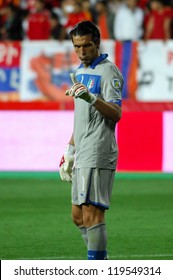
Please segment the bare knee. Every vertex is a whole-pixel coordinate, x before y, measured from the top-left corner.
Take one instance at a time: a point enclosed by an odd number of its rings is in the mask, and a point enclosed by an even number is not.
[[[82,208],[80,206],[74,205],[72,207],[72,219],[73,223],[77,226],[81,226],[83,225],[83,221]]]
[[[76,215],[73,215],[72,213],[72,219],[73,223],[77,226],[79,226],[83,225],[83,219],[80,217]]]
[[[88,205],[87,207],[86,205],[82,207],[83,215],[83,222],[85,226],[85,227],[89,227],[96,224],[103,223],[104,221],[104,211],[105,213],[104,209],[101,209],[96,207],[92,205]]]

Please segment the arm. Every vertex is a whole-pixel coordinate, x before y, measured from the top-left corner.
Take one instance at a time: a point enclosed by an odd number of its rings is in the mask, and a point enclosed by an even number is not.
[[[74,146],[75,146],[73,134],[72,135],[68,144]]]
[[[97,99],[93,106],[106,118],[114,122],[115,123],[119,121],[121,119],[122,111],[120,106],[116,104],[108,102],[103,101],[105,100]]]
[[[68,144],[66,147],[64,154],[61,159],[59,167],[60,167],[60,176],[63,181],[69,181],[69,183],[72,179],[72,173],[74,162],[74,157],[75,151],[74,142],[73,133]]]
[[[154,25],[154,18],[152,17],[150,17],[147,22],[146,24],[145,31],[144,39],[146,40],[150,39],[150,37],[153,31]]]
[[[170,18],[166,18],[164,24],[165,35],[165,39],[170,39],[171,37],[171,19]]]

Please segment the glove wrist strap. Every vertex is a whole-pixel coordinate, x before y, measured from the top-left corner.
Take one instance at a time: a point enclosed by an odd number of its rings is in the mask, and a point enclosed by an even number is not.
[[[91,94],[90,93],[91,97],[91,101],[90,104],[93,105],[94,105],[97,99],[97,97],[95,95]]]
[[[75,149],[74,145],[69,144],[66,146],[65,153],[69,153],[73,155],[74,155],[75,151]]]

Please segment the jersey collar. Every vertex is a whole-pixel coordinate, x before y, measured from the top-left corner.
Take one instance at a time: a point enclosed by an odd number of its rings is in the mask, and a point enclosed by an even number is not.
[[[100,56],[95,59],[91,64],[89,67],[93,69],[98,65],[96,64],[98,64],[102,61],[108,57],[108,54],[100,54]],[[80,64],[79,68],[84,68],[82,62],[81,65]]]

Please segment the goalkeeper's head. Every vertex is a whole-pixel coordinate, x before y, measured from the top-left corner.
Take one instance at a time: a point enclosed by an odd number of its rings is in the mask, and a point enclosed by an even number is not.
[[[80,22],[73,27],[69,34],[72,41],[73,41],[73,36],[83,36],[91,34],[91,39],[96,45],[100,46],[100,32],[96,25],[93,22],[89,21],[84,21]]]

